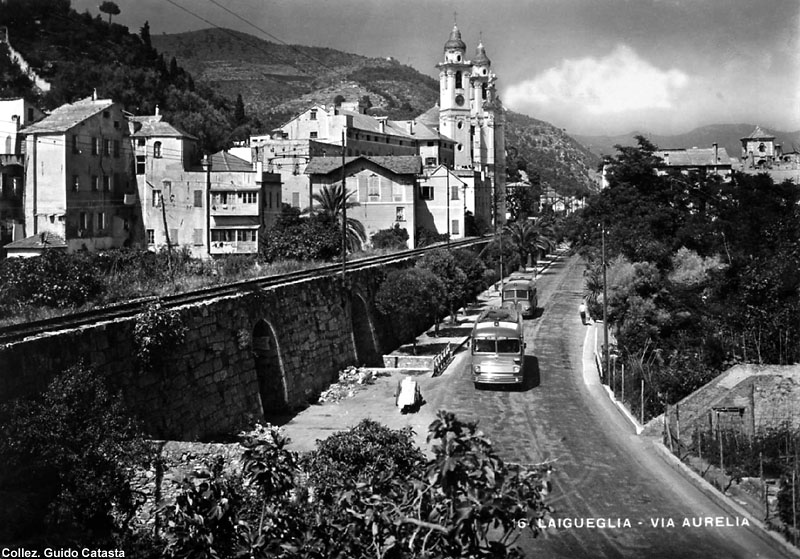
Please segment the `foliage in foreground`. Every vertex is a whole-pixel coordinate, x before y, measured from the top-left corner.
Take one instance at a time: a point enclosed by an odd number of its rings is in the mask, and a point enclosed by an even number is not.
[[[137,424],[129,418],[118,395],[109,392],[102,379],[92,371],[80,365],[67,370],[53,380],[41,399],[33,401],[15,401],[0,408],[0,488],[8,517],[2,526],[9,532],[0,536],[4,540],[36,534],[45,534],[46,541],[61,544],[113,544],[131,529],[131,521],[139,503],[131,485],[131,467],[149,461],[149,453]],[[8,504],[15,502],[34,504],[18,510]],[[28,519],[31,507],[39,514]],[[22,516],[29,522],[19,521]]]
[[[410,441],[411,432],[392,430],[367,420],[329,442],[322,442],[305,461],[306,473],[298,456],[286,449],[287,440],[277,428],[263,427],[241,435],[244,448],[242,480],[226,478],[216,466],[201,477],[185,479],[175,504],[165,508],[165,553],[171,557],[198,557],[309,558],[313,557],[384,558],[495,558],[523,556],[513,545],[523,523],[536,535],[538,521],[549,511],[543,501],[548,489],[545,472],[508,467],[497,455],[474,423],[460,423],[452,413],[439,412],[438,419],[431,424],[428,439],[433,442],[434,457],[426,463]]]

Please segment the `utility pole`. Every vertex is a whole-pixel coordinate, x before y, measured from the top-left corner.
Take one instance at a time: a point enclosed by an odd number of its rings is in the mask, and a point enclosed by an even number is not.
[[[342,155],[341,168],[342,196],[342,243],[341,247],[342,267],[342,285],[345,286],[346,270],[347,242],[346,234],[347,234],[346,192],[345,156],[346,146],[346,132],[344,128],[342,131]]]
[[[605,378],[608,373],[609,367],[609,357],[610,353],[609,348],[608,332],[607,309],[607,284],[606,261],[605,230],[604,222],[601,226],[602,252],[603,284],[603,316],[604,338],[604,367],[605,369],[603,377]]]
[[[160,203],[162,211],[162,218],[168,252],[168,269],[171,281],[174,288],[174,275],[173,266],[172,247],[170,239],[167,219],[165,198],[163,190],[159,193],[160,199]]]
[[[448,251],[450,247],[450,205],[451,199],[450,192],[449,173],[449,169],[445,163],[446,179],[446,196],[445,196],[447,204],[446,219],[446,240]]]
[[[205,204],[205,218],[206,240],[206,250],[209,257],[211,256],[211,170],[212,164],[211,159],[211,155],[207,153],[204,157],[203,162],[203,166],[206,173]]]

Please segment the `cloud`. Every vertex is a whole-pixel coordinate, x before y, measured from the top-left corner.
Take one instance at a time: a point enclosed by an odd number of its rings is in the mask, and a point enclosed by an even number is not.
[[[639,113],[655,110],[662,111],[674,110],[681,94],[690,84],[689,75],[677,69],[660,69],[642,58],[629,46],[619,45],[604,58],[587,58],[565,60],[557,67],[551,68],[533,78],[506,88],[503,98],[510,108],[527,112],[554,114],[571,114],[573,122],[579,115],[594,120],[608,118],[617,118],[626,113]]]

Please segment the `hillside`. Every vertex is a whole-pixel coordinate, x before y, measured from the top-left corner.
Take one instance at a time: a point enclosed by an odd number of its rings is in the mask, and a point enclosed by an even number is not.
[[[660,148],[709,147],[715,142],[721,147],[725,147],[730,157],[738,158],[741,154],[741,144],[740,139],[752,133],[756,126],[755,124],[722,124],[703,126],[683,134],[675,135],[660,135],[637,132],[615,136],[591,136],[575,135],[575,139],[597,155],[614,155],[617,151],[612,147],[616,144],[632,146],[636,145],[635,135],[643,135]],[[762,127],[765,131],[776,136],[776,142],[783,146],[784,151],[800,150],[800,131],[790,132],[779,131]]]
[[[325,48],[277,44],[235,31],[222,29],[209,29],[193,32],[152,37],[153,46],[167,59],[173,57],[200,82],[230,99],[241,93],[248,113],[255,113],[266,129],[279,125],[292,116],[314,103],[330,104],[338,94],[351,101],[368,95],[372,106],[371,113],[385,115],[393,119],[411,119],[438,103],[438,81],[390,58],[371,58]],[[542,179],[561,192],[584,192],[595,184],[592,177],[599,161],[598,157],[551,124],[509,111],[506,144],[539,173]]]

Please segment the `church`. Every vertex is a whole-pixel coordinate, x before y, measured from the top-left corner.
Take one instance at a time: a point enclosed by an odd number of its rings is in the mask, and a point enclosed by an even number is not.
[[[315,104],[265,136],[251,137],[252,161],[266,170],[282,175],[282,202],[303,209],[310,205],[313,195],[344,180],[351,199],[359,203],[347,215],[363,222],[368,236],[396,225],[409,231],[409,246],[414,246],[419,228],[456,239],[467,235],[467,212],[491,229],[505,220],[505,112],[497,96],[495,76],[482,41],[477,45],[474,57],[470,60],[458,26],[454,25],[444,46],[442,59],[436,66],[439,71],[439,99],[436,105],[413,120],[398,121],[370,115],[361,100],[347,100],[331,106]]]
[[[466,56],[467,48],[458,27],[455,23],[443,50],[443,60],[438,63],[440,100],[437,105],[417,119],[434,128],[443,136],[455,141],[453,164],[440,167],[427,174],[421,181],[422,188],[433,182],[435,192],[443,181],[451,185],[449,199],[457,197],[452,184],[458,185],[463,192],[464,207],[454,213],[463,224],[464,214],[468,211],[488,225],[502,225],[506,215],[505,192],[505,112],[497,95],[496,85],[497,77],[491,70],[491,64],[482,41],[478,43],[474,57],[470,61]],[[453,219],[453,208],[449,207],[451,215],[449,231],[442,231],[438,225],[441,220],[436,218],[436,231],[448,232],[454,237],[464,236]],[[441,205],[428,203],[431,213],[435,216],[441,213]],[[423,218],[420,225],[426,225]]]

